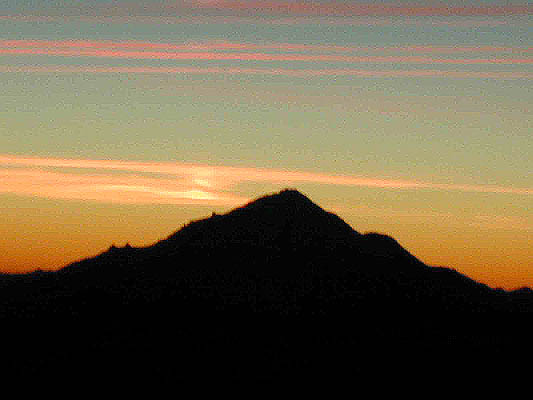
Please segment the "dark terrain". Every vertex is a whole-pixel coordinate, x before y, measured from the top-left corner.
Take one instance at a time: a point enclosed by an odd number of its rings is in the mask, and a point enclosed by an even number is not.
[[[387,235],[358,233],[337,216],[325,211],[297,191],[289,190],[264,197],[226,214],[195,221],[160,242],[146,248],[113,247],[98,256],[74,263],[56,272],[39,272],[23,275],[0,275],[1,352],[4,375],[17,374],[78,378],[106,376],[164,380],[281,380],[304,381],[341,379],[356,381],[375,376],[404,378],[477,374],[500,377],[528,372],[522,362],[528,363],[533,349],[528,321],[533,310],[533,293],[529,288],[510,292],[484,286],[451,269],[426,266]]]

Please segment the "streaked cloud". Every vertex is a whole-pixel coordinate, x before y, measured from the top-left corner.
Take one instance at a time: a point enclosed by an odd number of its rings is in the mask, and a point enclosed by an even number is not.
[[[249,12],[271,14],[308,15],[325,15],[346,16],[353,15],[362,16],[375,15],[398,16],[465,16],[480,15],[484,16],[493,15],[521,15],[533,13],[533,7],[527,4],[517,5],[500,5],[496,4],[482,5],[442,4],[413,3],[406,5],[387,3],[332,1],[319,1],[313,0],[309,1],[253,0],[246,1],[238,0],[220,0],[198,1],[182,2],[164,2],[163,7],[171,8],[176,7],[187,7],[201,9],[217,10],[222,12],[230,10],[234,12]]]
[[[244,183],[266,183],[285,186],[307,183],[311,184],[362,187],[391,190],[433,190],[501,194],[527,196],[533,195],[533,188],[519,188],[489,185],[451,184],[342,175],[274,169],[216,166],[186,163],[141,162],[114,160],[88,160],[41,158],[4,155],[0,157],[0,193],[7,193],[48,198],[86,200],[116,203],[237,205],[244,203],[249,199],[238,192],[238,185]]]
[[[50,47],[36,48],[24,48],[12,47],[0,48],[0,55],[39,55],[50,56],[73,57],[113,58],[124,59],[147,60],[183,60],[192,61],[197,60],[220,61],[264,61],[287,62],[330,62],[388,64],[426,64],[477,65],[481,64],[498,65],[510,65],[533,64],[533,58],[503,58],[499,57],[483,58],[449,58],[403,55],[397,56],[318,54],[302,54],[286,53],[280,54],[251,52],[239,52],[235,53],[223,52],[194,52],[190,51],[174,52],[150,51],[148,47],[143,51],[137,51],[109,48],[82,48],[76,49],[64,48],[60,46],[54,48]]]
[[[5,168],[0,170],[0,192],[13,194],[46,198],[105,202],[106,203],[137,204],[218,205],[236,205],[246,202],[248,198],[231,193],[206,189],[204,185],[199,184],[193,179],[189,180],[185,179],[152,178],[136,175],[134,170],[129,171],[129,175],[114,175],[101,170],[97,173],[85,173],[81,174],[63,171],[59,172],[41,169],[21,168]]]
[[[367,77],[427,77],[493,79],[531,79],[533,75],[529,68],[533,63],[533,47],[493,46],[489,45],[471,46],[462,45],[448,46],[414,45],[396,46],[351,46],[331,44],[295,43],[257,43],[216,40],[209,41],[176,43],[143,41],[83,40],[70,40],[0,39],[0,55],[10,56],[11,64],[0,65],[1,72],[53,73],[132,73],[258,75],[298,77],[321,77],[344,76]],[[32,63],[19,64],[17,56],[38,56]],[[106,66],[105,62],[120,60],[122,65]],[[89,58],[102,59],[103,65],[95,65]],[[377,69],[378,65],[391,65],[390,69]],[[154,62],[165,61],[167,65],[153,66]],[[336,63],[343,64],[343,68],[331,68]],[[69,65],[64,64],[64,58],[69,58]],[[77,58],[78,65],[70,63]],[[131,62],[144,64],[132,66]],[[514,68],[510,70],[500,70],[508,67]]]
[[[39,48],[43,49],[58,48],[105,49],[178,50],[182,51],[205,50],[258,50],[301,51],[316,51],[329,53],[342,52],[355,52],[359,51],[370,52],[404,52],[449,54],[460,53],[496,53],[500,52],[507,53],[533,53],[533,47],[487,46],[424,46],[420,45],[398,46],[347,46],[328,44],[319,45],[315,44],[273,42],[267,43],[234,42],[228,41],[191,42],[179,43],[137,41],[89,40],[0,40],[0,47],[8,49],[25,48]]]
[[[135,67],[121,66],[117,67],[109,66],[86,66],[52,65],[39,66],[25,65],[0,65],[0,72],[43,73],[79,73],[102,74],[114,73],[133,74],[192,74],[201,75],[208,74],[231,75],[257,75],[280,76],[304,78],[319,77],[335,77],[346,76],[376,78],[431,78],[488,79],[506,79],[533,79],[533,72],[513,71],[458,71],[426,69],[404,70],[336,69],[297,69],[275,68],[203,67],[153,67],[147,66]]]
[[[471,2],[454,1],[442,2],[424,1],[416,0],[408,2],[383,2],[361,1],[331,0],[172,0],[136,1],[123,0],[113,1],[64,2],[60,8],[52,3],[35,4],[30,7],[22,5],[18,9],[27,14],[46,15],[77,15],[110,16],[140,15],[144,16],[165,15],[201,14],[206,15],[231,15],[288,16],[469,16],[491,16],[528,15],[533,13],[533,7],[525,0],[521,3],[510,4],[506,2],[482,4]],[[17,5],[12,10],[16,13]]]
[[[126,15],[138,14],[142,15],[165,14],[177,14],[189,12],[198,13],[210,13],[226,15],[257,15],[348,16],[488,16],[511,15],[527,15],[533,13],[533,8],[526,1],[522,4],[504,4],[466,5],[462,3],[450,3],[412,2],[408,4],[365,2],[356,2],[333,0],[288,0],[191,0],[181,1],[163,0],[150,3],[142,3],[121,1],[115,2],[111,5],[104,3],[99,6],[91,5],[92,12],[99,15]]]
[[[122,15],[84,15],[76,14],[71,16],[64,13],[60,15],[0,15],[0,21],[61,23],[68,22],[74,23],[79,22],[97,24],[126,24],[135,23],[165,25],[201,25],[217,23],[226,24],[287,26],[306,25],[343,26],[403,26],[411,25],[423,27],[455,27],[462,28],[485,27],[495,27],[521,24],[527,26],[529,14],[525,14],[521,16],[514,15],[512,19],[504,15],[486,16],[482,19],[475,15],[469,17],[465,16],[458,18],[453,16],[418,18],[412,18],[408,16],[401,18],[390,16],[300,16],[296,15],[288,16],[271,16],[267,18],[258,16],[204,15],[137,15],[129,13]]]

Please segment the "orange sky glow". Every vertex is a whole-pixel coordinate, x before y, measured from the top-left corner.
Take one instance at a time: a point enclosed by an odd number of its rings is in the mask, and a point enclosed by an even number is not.
[[[62,201],[76,201],[123,205],[210,207],[224,211],[244,204],[252,199],[239,190],[240,185],[247,183],[275,185],[285,187],[309,184],[330,186],[359,187],[390,191],[442,191],[528,197],[533,196],[533,188],[520,188],[486,185],[450,184],[352,176],[274,169],[216,166],[188,163],[46,158],[0,155],[0,193],[31,198],[55,199]],[[514,273],[495,279],[495,271],[487,270],[482,264],[487,258],[486,252],[482,258],[475,247],[464,246],[468,239],[459,237],[447,244],[450,249],[434,258],[441,265],[457,264],[457,258],[461,259],[464,270],[478,279],[496,285],[513,287],[522,282],[527,271],[527,253],[521,253],[519,248],[513,250],[514,257],[509,257],[510,268]],[[42,266],[59,267],[83,255],[87,256],[94,255],[94,251],[83,253],[84,243],[94,242],[93,246],[104,246],[123,236],[134,242],[140,234],[126,230],[122,232],[113,231],[99,238],[98,231],[69,239],[69,252],[55,252],[50,250],[36,254],[27,249],[38,249],[33,242],[26,249],[25,256],[15,252],[6,260],[17,270],[36,267],[31,263],[40,260]],[[342,204],[331,202],[320,205],[345,217],[366,218],[388,221],[389,225],[375,226],[375,231],[391,229],[390,221],[423,221],[432,220],[442,225],[449,225],[456,236],[460,227],[455,227],[457,216],[452,214],[422,211],[411,211],[406,214],[394,209],[374,209],[358,204]],[[492,230],[506,240],[512,232],[532,233],[533,227],[527,221],[517,217],[479,214],[470,221],[471,230]],[[411,241],[408,248],[417,250],[416,256],[435,255],[437,245],[417,241],[417,234],[410,230]],[[162,231],[154,232],[143,240],[154,240],[161,239]],[[71,224],[83,224],[83,217],[73,216]],[[23,238],[21,234],[18,240],[31,240],[33,235]],[[53,231],[47,235],[57,236]],[[489,250],[491,244],[485,243]]]
[[[264,194],[290,187],[298,189],[324,208],[336,213],[358,231],[388,233],[428,265],[447,265],[489,285],[506,287],[533,286],[533,203],[531,119],[533,64],[531,33],[532,4],[520,0],[448,1],[246,0],[176,0],[124,1],[7,0],[0,3],[0,215],[0,272],[59,268],[79,258],[94,256],[112,244],[142,246],[156,242],[191,220],[230,210]]]

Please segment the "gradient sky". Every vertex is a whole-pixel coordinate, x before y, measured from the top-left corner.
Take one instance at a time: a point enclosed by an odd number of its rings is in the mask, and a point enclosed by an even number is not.
[[[533,140],[532,136],[533,72],[533,7],[526,1],[286,1],[189,0],[185,1],[6,1],[0,7],[0,272],[58,268],[74,260],[96,254],[115,244],[147,245],[165,237],[190,220],[231,209],[265,193],[295,186],[326,209],[334,211],[360,232],[377,231],[391,235],[425,263],[452,267],[493,287],[533,286]]]

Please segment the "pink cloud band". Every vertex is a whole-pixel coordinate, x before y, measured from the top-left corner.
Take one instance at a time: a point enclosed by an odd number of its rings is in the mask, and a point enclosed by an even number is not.
[[[205,50],[271,50],[304,52],[309,51],[317,51],[329,53],[342,52],[399,52],[453,54],[458,53],[533,53],[533,47],[485,46],[423,46],[419,45],[405,46],[390,46],[386,47],[374,46],[343,46],[326,44],[322,45],[287,43],[255,43],[220,41],[202,42],[189,42],[180,44],[174,43],[138,41],[86,40],[0,40],[0,48],[11,49],[39,48],[44,49],[66,49],[71,48],[101,50],[106,49],[119,49],[126,50],[130,49],[145,50],[178,50],[182,51]]]
[[[464,5],[457,2],[413,2],[406,4],[383,3],[354,1],[324,0],[177,0],[163,0],[147,2],[138,2],[119,0],[85,4],[81,2],[66,3],[61,9],[36,10],[36,14],[47,16],[63,15],[72,16],[79,15],[95,17],[124,16],[143,16],[148,17],[157,15],[172,16],[222,15],[227,16],[303,16],[307,17],[318,16],[346,17],[351,16],[403,16],[408,17],[421,16],[486,16],[533,15],[533,7],[525,0],[520,4],[478,4]]]
[[[84,40],[2,40],[0,42],[0,55],[20,56],[25,55],[83,58],[87,57],[129,60],[166,61],[228,61],[241,62],[245,61],[262,62],[266,67],[259,68],[242,66],[224,67],[211,65],[201,66],[167,66],[163,67],[143,66],[132,67],[128,66],[60,65],[0,65],[0,70],[5,72],[66,73],[156,73],[179,74],[246,74],[299,77],[342,76],[377,77],[433,77],[499,79],[531,79],[533,73],[526,71],[490,71],[417,69],[405,70],[381,70],[354,68],[328,68],[323,63],[414,65],[490,65],[497,66],[533,64],[532,47],[477,46],[406,46],[372,47],[281,43],[254,43],[219,41],[191,43],[173,43],[138,41]],[[314,69],[276,68],[269,66],[270,62],[303,62],[316,65]],[[463,57],[472,54],[491,54],[489,57]]]
[[[327,1],[305,0],[290,1],[278,0],[220,0],[200,1],[162,1],[140,7],[130,3],[120,2],[112,8],[101,8],[98,13],[114,15],[118,14],[133,13],[149,14],[155,12],[168,14],[189,11],[205,11],[223,14],[246,15],[294,15],[317,16],[489,16],[512,15],[528,15],[533,13],[533,8],[529,4],[507,5],[474,5],[468,6],[438,3],[434,4],[379,4],[368,2],[351,2],[331,0]]]
[[[256,53],[196,52],[171,52],[149,51],[131,51],[108,49],[75,49],[27,48],[2,48],[0,54],[6,55],[41,55],[50,56],[73,57],[115,58],[124,59],[155,60],[186,60],[237,61],[316,62],[372,63],[387,64],[436,64],[469,65],[489,64],[494,65],[508,65],[533,64],[533,58],[471,58],[467,59],[459,58],[440,58],[416,56],[355,56],[320,54],[284,54]]]
[[[64,15],[59,16],[29,15],[0,15],[0,21],[45,22],[81,22],[113,24],[138,23],[164,25],[188,24],[194,25],[220,23],[231,24],[292,25],[302,25],[317,24],[335,26],[379,26],[402,25],[429,26],[474,27],[493,27],[505,25],[513,25],[518,23],[527,24],[527,20],[518,21],[507,18],[503,15],[488,16],[481,19],[474,15],[469,18],[465,17],[459,18],[431,18],[417,19],[408,17],[400,19],[389,16],[287,16],[280,16],[265,18],[257,16],[201,15],[152,16],[146,15],[137,15],[130,13],[126,15],[113,15],[109,14],[97,16],[93,15]]]
[[[23,73],[66,73],[121,74],[192,74],[203,75],[208,74],[231,75],[262,75],[294,77],[299,78],[347,76],[366,78],[446,78],[473,79],[502,79],[506,80],[513,79],[533,79],[533,72],[511,71],[460,71],[438,70],[431,69],[425,70],[418,69],[414,70],[375,70],[353,69],[296,69],[274,68],[204,67],[154,67],[144,66],[138,67],[84,66],[51,65],[43,66],[19,65],[0,65],[0,72]]]

